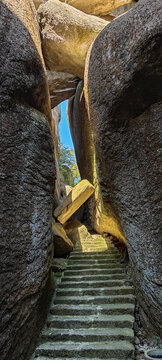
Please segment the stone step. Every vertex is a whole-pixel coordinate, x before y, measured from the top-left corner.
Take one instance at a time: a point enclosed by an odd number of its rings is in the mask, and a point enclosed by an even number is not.
[[[133,295],[121,295],[101,296],[77,296],[73,295],[75,296],[57,296],[55,300],[55,304],[89,304],[94,305],[110,304],[123,303],[130,303],[134,304],[135,303],[135,299]]]
[[[101,260],[103,259],[108,260],[109,258],[113,258],[113,259],[117,258],[117,260],[120,256],[121,255],[117,252],[118,253],[110,253],[104,254],[106,253],[101,253],[97,255],[96,256],[90,253],[85,255],[82,252],[82,255],[79,255],[71,254],[69,260],[94,260],[92,259],[97,260]]]
[[[134,317],[133,316],[128,314],[129,315],[102,315],[96,316],[98,315],[81,316],[77,316],[71,315],[73,316],[65,315],[62,316],[58,315],[49,315],[47,321],[47,325],[50,327],[58,328],[58,329],[62,328],[71,329],[81,329],[93,327],[94,328],[99,328],[99,327],[103,328],[108,328],[112,327],[119,328],[124,328],[128,327],[133,328]]]
[[[100,259],[85,259],[81,260],[73,259],[69,258],[68,263],[68,265],[78,265],[76,266],[82,265],[80,266],[85,265],[97,265],[111,263],[115,263],[120,264],[120,256],[116,257],[112,257]]]
[[[93,296],[100,295],[118,295],[133,294],[133,288],[129,286],[115,286],[117,287],[105,288],[90,288],[86,289],[72,288],[58,288],[57,291],[57,295],[67,296],[68,295],[73,295],[78,296],[89,295]]]
[[[85,282],[101,280],[105,281],[106,280],[116,280],[125,279],[126,281],[126,277],[124,273],[120,274],[121,273],[117,274],[106,274],[92,275],[78,276],[69,276],[65,274],[64,275],[62,278],[62,283],[66,282],[70,282],[70,281],[79,283],[78,282],[86,280],[85,281]]]
[[[97,268],[87,269],[89,270],[82,268],[84,269],[70,270],[66,269],[65,272],[65,274],[69,276],[74,275],[74,276],[79,275],[79,276],[82,275],[84,276],[84,274],[87,275],[97,275],[101,274],[101,275],[118,274],[125,274],[125,267],[117,267],[115,268],[111,268],[103,269]]]
[[[122,304],[116,303],[118,304],[113,304],[93,305],[89,305],[85,304],[81,305],[82,304],[76,305],[68,305],[70,304],[64,305],[55,305],[51,306],[50,311],[51,314],[56,315],[73,315],[78,316],[83,315],[87,316],[88,315],[112,315],[112,314],[116,315],[125,314],[129,314],[133,315],[134,313],[134,304],[126,303],[127,304]]]
[[[82,264],[82,265],[78,263],[79,264],[67,265],[67,269],[72,270],[73,270],[94,269],[94,265],[95,265],[95,269],[105,269],[114,268],[118,268],[120,267],[121,269],[126,267],[124,265],[120,264],[120,262],[116,263],[118,262],[108,262],[110,263],[96,264]]]
[[[113,280],[104,280],[80,281],[77,282],[73,281],[65,282],[61,282],[58,286],[59,290],[61,288],[78,288],[79,286],[79,289],[97,288],[101,288],[105,287],[105,288],[117,286],[132,285],[128,280],[124,279],[115,280],[117,279]]]
[[[101,252],[99,251],[103,252],[107,250],[108,250],[108,246],[105,245],[104,247],[102,246],[97,246],[93,245],[95,246],[75,246],[73,252],[75,252],[75,250],[85,252],[83,251],[90,252],[88,251],[96,252],[94,251],[99,252]],[[113,248],[113,246],[110,247]]]
[[[105,256],[110,254],[119,253],[117,249],[116,248],[112,248],[102,252],[103,251],[95,252],[84,252],[84,253],[81,251],[77,251],[73,250],[70,255],[70,257],[75,256],[82,256],[84,259],[84,255],[85,257],[88,256],[94,256],[95,258],[95,254],[98,256]]]
[[[67,358],[61,357],[57,358],[55,357],[51,357],[37,356],[36,359],[39,360],[67,360]],[[89,360],[89,358],[85,357],[80,358],[80,355],[79,358],[76,354],[75,357],[70,357],[70,360]],[[98,357],[96,358],[91,358],[91,360],[103,360],[103,359],[107,360],[107,357],[103,357],[102,359]],[[116,360],[120,360],[119,358],[117,359],[116,357],[112,359],[112,358],[110,359],[109,357],[109,360]]]
[[[98,341],[117,340],[117,341],[124,340],[131,341],[129,342],[133,343],[134,337],[134,333],[132,329],[128,328],[121,328],[123,329],[117,328],[102,328],[96,329],[98,328],[78,329],[59,329],[51,328],[43,331],[41,335],[41,342],[45,341],[49,341],[53,340],[54,342],[57,341],[73,341],[94,342]]]
[[[98,356],[102,358],[106,356],[107,358],[112,357],[119,357],[124,360],[129,359],[129,360],[134,359],[134,347],[130,342],[126,341],[111,341],[107,342],[95,342],[91,343],[83,342],[54,342],[56,343],[50,342],[44,343],[38,346],[36,350],[36,355],[52,356],[56,357],[57,356],[62,357],[69,358],[74,357],[77,352],[77,356],[83,357],[88,355],[89,358],[93,358],[94,356]]]
[[[86,245],[93,245],[100,244],[102,247],[106,245],[113,245],[112,241],[111,240],[105,241],[104,239],[104,241],[101,239],[97,239],[97,238],[95,239],[82,239],[81,243],[80,244],[76,244],[76,246],[83,245],[83,244]]]

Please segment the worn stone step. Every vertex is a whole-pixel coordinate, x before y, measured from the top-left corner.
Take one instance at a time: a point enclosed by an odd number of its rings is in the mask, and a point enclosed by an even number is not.
[[[105,249],[111,248],[115,248],[113,244],[106,244],[105,242],[104,246],[101,242],[89,243],[83,242],[79,245],[75,245],[74,247],[75,249],[78,248],[84,248],[82,247],[87,248],[85,247],[90,248],[99,248],[103,249],[107,248]]]
[[[112,257],[100,259],[82,259],[84,260],[70,259],[68,260],[68,264],[69,266],[74,265],[80,266],[89,264],[90,265],[97,265],[111,263],[115,263],[120,264],[120,256],[116,257]]]
[[[88,295],[82,296],[77,296],[73,295],[75,296],[57,296],[55,300],[55,304],[85,304],[98,305],[106,304],[126,303],[130,303],[134,304],[135,303],[135,299],[133,295],[119,295],[99,296],[86,296]]]
[[[95,239],[82,239],[81,243],[79,244],[75,244],[77,245],[78,245],[78,246],[83,244],[87,245],[91,244],[89,245],[94,245],[98,244],[102,245],[102,246],[111,244],[113,245],[112,241],[111,240],[107,240],[107,241],[97,238]]]
[[[98,356],[102,358],[106,356],[109,357],[111,356],[114,357],[120,356],[119,357],[124,360],[129,359],[129,360],[134,359],[134,347],[130,342],[126,341],[111,341],[107,342],[93,342],[93,344],[85,342],[54,342],[56,343],[50,342],[44,343],[38,346],[36,350],[36,355],[54,356],[58,356],[65,357],[69,358],[74,357],[77,352],[77,356],[83,357],[88,355],[89,358],[93,358],[94,356]]]
[[[128,328],[121,328],[123,329],[117,328],[102,328],[96,329],[98,328],[80,329],[59,329],[51,328],[43,331],[41,335],[41,342],[44,341],[74,341],[93,342],[100,341],[115,340],[119,341],[121,340],[125,340],[129,341],[133,344],[134,337],[134,333],[132,329]]]
[[[65,282],[61,282],[58,286],[58,288],[67,288],[65,287],[72,288],[77,288],[81,289],[86,288],[86,289],[91,288],[101,288],[105,287],[105,288],[117,286],[132,285],[127,279],[122,279],[116,280],[116,279],[114,280],[99,280],[79,281],[77,282],[73,281]]]
[[[108,250],[108,246],[105,245],[104,247],[102,246],[78,246],[80,247],[76,246],[75,245],[73,252],[75,252],[75,250],[80,251],[84,252],[82,251],[90,252],[88,251],[96,252],[94,251],[99,252],[101,252],[99,251],[103,252],[107,250]],[[110,247],[113,248],[113,246]]]
[[[95,258],[95,254],[98,256],[105,256],[110,254],[119,253],[117,249],[114,247],[112,248],[107,250],[102,252],[103,251],[95,252],[92,251],[92,252],[87,251],[89,252],[84,252],[84,253],[81,251],[75,251],[73,250],[70,255],[70,257],[75,256],[82,256],[84,259],[84,255],[85,257],[88,256],[94,256]]]
[[[103,280],[101,281],[110,280],[120,280],[125,279],[126,281],[126,277],[124,273],[120,274],[121,273],[117,274],[108,274],[92,275],[78,276],[69,276],[65,274],[64,275],[62,279],[62,283],[67,282],[71,282],[69,281],[76,282],[78,282],[76,283],[83,281],[87,282],[90,281],[94,281]]]
[[[81,316],[77,316],[71,315],[73,316],[65,315],[62,316],[58,315],[49,315],[47,321],[47,325],[51,327],[51,326],[56,328],[77,329],[87,328],[94,327],[92,328],[104,327],[111,328],[109,327],[121,328],[130,327],[131,330],[133,327],[134,317],[131,315],[102,315],[96,316],[98,315]]]
[[[95,256],[95,255],[90,253],[85,255],[82,252],[82,255],[79,255],[71,254],[69,260],[92,260],[90,259],[100,260],[104,259],[106,260],[110,258],[115,258],[113,259],[117,258],[117,260],[120,256],[119,252],[115,252],[113,253],[106,253],[108,254],[101,253]]]
[[[114,248],[114,245],[111,243],[106,243],[106,241],[103,245],[103,243],[99,244],[93,244],[95,243],[91,244],[82,244],[84,243],[79,244],[75,244],[75,247],[73,248],[78,249],[82,249],[83,247],[92,248],[96,248],[94,249],[99,248],[101,248],[104,252],[105,248],[107,250],[109,248]]]
[[[55,357],[51,357],[37,356],[36,359],[39,360],[67,360],[67,358],[61,357],[57,358]],[[80,355],[79,358],[76,354],[75,357],[70,357],[70,360],[89,360],[89,358],[85,357],[80,358]],[[96,358],[91,358],[91,360],[103,360],[103,359],[107,360],[107,355],[106,357],[102,357],[102,359],[98,357]],[[116,357],[112,359],[113,358],[109,359],[111,358],[108,359],[110,360],[120,360],[119,358],[117,359]]]
[[[61,296],[72,295],[78,296],[81,295],[90,295],[94,296],[99,295],[120,295],[129,294],[133,294],[133,288],[129,286],[115,286],[117,287],[105,288],[90,288],[86,289],[72,288],[58,288],[57,291],[57,295],[63,295]]]
[[[95,269],[103,269],[116,268],[120,268],[118,267],[122,268],[126,267],[121,264],[119,263],[121,262],[116,263],[115,261],[114,263],[112,262],[107,263],[109,262],[101,264],[82,264],[82,265],[78,263],[79,264],[73,264],[67,265],[67,269],[72,270],[92,269],[94,269],[94,265],[95,265]]]
[[[50,311],[51,314],[58,315],[74,315],[78,316],[83,315],[104,315],[102,314],[109,315],[113,314],[117,315],[124,314],[129,314],[133,315],[134,313],[134,304],[126,303],[128,304],[122,304],[116,303],[118,304],[113,304],[93,305],[89,305],[85,304],[81,305],[82,304],[76,305],[55,305],[51,306]]]
[[[97,268],[87,269],[89,270],[82,268],[84,269],[71,270],[67,269],[65,270],[65,274],[69,276],[72,275],[84,275],[93,275],[104,274],[102,275],[111,274],[125,274],[125,267],[122,267],[122,269],[119,265],[119,267],[113,268],[109,268],[103,269]]]

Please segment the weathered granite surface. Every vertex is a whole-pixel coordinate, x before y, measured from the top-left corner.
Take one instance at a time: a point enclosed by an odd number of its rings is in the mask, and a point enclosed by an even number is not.
[[[91,44],[98,34],[108,23],[108,22],[100,18],[90,15],[88,15],[72,7],[57,0],[49,0],[38,7],[39,22],[41,31],[43,53],[48,70],[59,72],[64,72],[75,75],[80,78],[84,78],[84,70],[86,54]]]
[[[0,232],[1,236],[0,247],[0,326],[0,360],[27,360],[32,352],[37,337],[45,317],[52,289],[52,279],[50,273],[50,260],[53,252],[51,227],[53,186],[54,180],[53,146],[51,133],[46,115],[51,119],[47,83],[39,35],[39,27],[37,21],[35,9],[32,0],[11,1],[4,0],[0,2],[0,127],[0,152],[1,156],[0,173],[0,196],[1,200],[0,213]]]
[[[113,10],[118,8],[119,7],[132,2],[132,0],[95,0],[91,1],[85,0],[61,0],[59,1],[65,2],[74,7],[88,14],[90,14],[98,16],[102,18],[106,18]],[[35,1],[39,1],[38,0],[35,0]],[[42,1],[43,0],[39,0],[40,1]]]
[[[161,245],[160,218],[161,156],[157,156],[157,151],[161,143],[161,128],[160,121],[162,114],[162,109],[160,101],[162,97],[162,7],[158,0],[152,1],[140,0],[137,5],[126,14],[116,19],[103,30],[94,42],[87,67],[85,90],[90,119],[93,131],[99,179],[103,201],[111,204],[118,215],[127,241],[128,248],[136,290],[137,297],[139,301],[141,310],[141,318],[148,331],[151,326],[151,334],[160,333],[160,296],[161,274],[160,261]]]

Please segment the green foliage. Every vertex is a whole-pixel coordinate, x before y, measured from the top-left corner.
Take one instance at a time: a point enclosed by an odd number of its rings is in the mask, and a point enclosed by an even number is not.
[[[159,148],[157,151],[159,156],[160,155],[162,154],[162,148]]]
[[[76,161],[75,156],[73,150],[68,147],[69,146],[63,146],[61,143],[59,146],[59,153],[58,160],[60,172],[62,179],[63,182],[68,185],[73,186],[80,181],[80,176]]]

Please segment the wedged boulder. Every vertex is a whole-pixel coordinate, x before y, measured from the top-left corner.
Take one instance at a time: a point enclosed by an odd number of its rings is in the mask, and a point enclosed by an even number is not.
[[[104,18],[110,14],[115,9],[123,5],[128,4],[132,2],[132,0],[95,0],[91,1],[83,0],[59,0],[62,2],[67,3],[72,6],[88,14],[99,16],[99,17]]]
[[[74,214],[89,197],[93,194],[94,190],[94,188],[92,184],[87,180],[82,180],[81,182],[76,185],[61,204],[54,210],[54,214],[55,218],[57,218],[59,222],[63,224]]]
[[[125,244],[125,239],[119,220],[110,205],[104,204],[104,202],[101,198],[101,194],[99,185],[98,176],[96,170],[96,165],[95,152],[93,138],[90,121],[89,120],[84,98],[83,81],[79,81],[81,82],[78,84],[75,96],[70,99],[68,103],[68,108],[67,112],[68,116],[68,120],[73,141],[74,144],[76,157],[79,170],[82,179],[86,178],[92,183],[95,189],[94,193],[85,204],[87,209],[87,220],[90,225],[100,234],[105,233],[110,233],[117,237],[121,242]]]
[[[65,100],[68,99],[75,94],[76,88],[78,82],[78,78],[77,78],[73,75],[66,73],[50,71],[47,71],[48,81],[51,103],[51,108],[55,107],[60,103]]]
[[[103,201],[112,206],[120,219],[127,243],[137,297],[140,307],[141,321],[147,331],[151,330],[151,334],[160,333],[160,310],[161,306],[159,297],[161,280],[160,261],[161,244],[160,223],[160,201],[159,197],[161,184],[160,171],[161,156],[157,156],[157,151],[161,142],[161,129],[160,121],[162,113],[162,105],[160,101],[162,97],[162,90],[161,86],[162,80],[162,7],[158,0],[142,0],[126,14],[116,19],[100,33],[93,45],[87,64],[85,92],[94,138],[97,165],[102,196]]]
[[[85,59],[88,49],[98,34],[108,23],[107,21],[84,13],[72,7],[57,0],[49,0],[44,4],[39,6],[38,12],[42,38],[42,44],[43,52],[47,68],[52,71],[59,72],[65,72],[83,78],[84,74]]]
[[[73,244],[66,234],[66,233],[63,227],[60,223],[56,222],[53,219],[52,226],[53,237],[54,247],[54,256],[57,257],[62,257],[66,255],[72,251],[73,249]]]
[[[1,200],[0,215],[1,250],[0,255],[0,282],[1,286],[0,305],[0,360],[6,360],[29,359],[46,315],[47,308],[49,303],[53,284],[50,272],[50,266],[53,253],[51,222],[52,216],[53,186],[55,174],[53,159],[53,146],[51,133],[47,119],[44,114],[48,115],[50,110],[45,69],[42,54],[36,13],[32,0],[21,0],[18,5],[17,0],[1,0],[0,5],[0,133],[0,196]]]
[[[82,246],[82,241],[88,241],[89,238],[91,238],[91,236],[89,232],[88,231],[87,227],[78,221],[77,220],[73,220],[64,224],[64,228],[68,236],[71,240],[73,244],[77,243],[78,245]]]

